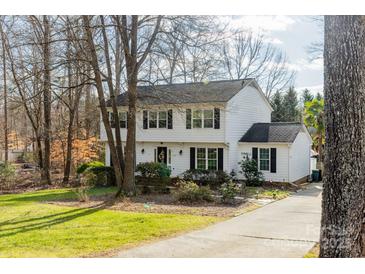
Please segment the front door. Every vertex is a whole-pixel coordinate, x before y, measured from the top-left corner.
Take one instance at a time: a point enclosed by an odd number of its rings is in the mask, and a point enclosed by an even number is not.
[[[157,147],[157,162],[163,163],[167,164],[167,147]]]

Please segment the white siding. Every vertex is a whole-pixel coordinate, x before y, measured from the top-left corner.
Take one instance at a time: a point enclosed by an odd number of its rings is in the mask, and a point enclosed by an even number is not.
[[[137,164],[143,162],[154,162],[154,151],[158,146],[166,147],[171,150],[171,166],[172,176],[177,176],[181,174],[190,168],[190,147],[197,147],[220,148],[224,148],[224,158],[223,162],[225,171],[228,171],[228,151],[224,144],[208,143],[189,143],[163,142],[162,144],[158,142],[137,142],[136,147],[136,160]],[[108,144],[106,144],[106,165],[110,165],[110,154]],[[180,150],[182,150],[182,154],[180,156]],[[144,153],[142,153],[142,149],[144,149]]]
[[[250,159],[252,156],[252,147],[263,148],[276,148],[277,157],[277,161],[276,173],[272,173],[269,171],[262,171],[266,181],[281,182],[288,182],[289,180],[288,174],[289,166],[288,160],[289,154],[289,149],[288,144],[273,144],[251,143],[240,143],[238,147],[238,155],[240,162],[243,156],[243,153],[248,153]],[[239,178],[242,179],[244,178],[242,174],[239,173]],[[240,169],[237,170],[240,171]]]
[[[311,144],[310,140],[304,131],[301,131],[297,136],[290,148],[290,165],[289,176],[291,183],[306,176],[310,175],[310,162]]]
[[[230,148],[229,159],[231,169],[237,169],[238,167],[237,162],[239,161],[238,156],[238,141],[254,123],[263,122],[271,122],[271,110],[259,90],[252,86],[246,86],[227,103],[226,114],[226,119],[225,142],[228,143]]]
[[[137,121],[136,136],[137,141],[144,142],[202,142],[223,143],[225,134],[225,104],[187,104],[180,107],[174,106],[149,106],[148,110],[164,110],[173,109],[173,129],[160,129],[156,128],[150,129],[143,129],[143,109],[138,109],[136,116]],[[220,114],[220,129],[206,128],[198,128],[186,129],[186,109],[213,109],[217,107],[221,109]],[[107,140],[103,123],[101,127],[100,139],[103,141]],[[123,141],[125,141],[127,130],[125,129],[121,129],[121,136]],[[124,107],[120,107],[121,111],[127,109]]]

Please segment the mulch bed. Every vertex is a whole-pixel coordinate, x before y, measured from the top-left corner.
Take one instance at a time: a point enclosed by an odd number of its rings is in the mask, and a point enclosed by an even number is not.
[[[240,201],[233,205],[227,205],[223,204],[218,201],[212,202],[207,202],[196,204],[182,204],[176,201],[173,195],[165,194],[149,194],[147,195],[141,195],[134,197],[130,197],[119,200],[114,200],[112,195],[107,195],[90,198],[89,202],[81,202],[74,200],[65,200],[51,201],[46,203],[64,206],[80,207],[82,208],[99,207],[105,209],[125,211],[149,213],[180,214],[187,214],[203,216],[230,217],[236,216],[248,211],[252,210],[258,207],[257,205],[251,202],[244,201]]]

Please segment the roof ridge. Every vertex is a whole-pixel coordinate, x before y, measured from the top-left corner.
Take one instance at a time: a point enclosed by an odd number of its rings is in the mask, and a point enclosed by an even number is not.
[[[186,83],[177,83],[165,84],[161,84],[153,85],[155,84],[145,85],[138,85],[137,88],[140,87],[144,88],[145,87],[151,87],[166,86],[183,85],[203,84],[214,83],[229,82],[246,81],[255,79],[253,78],[244,78],[242,79],[221,80],[209,81],[192,82]]]

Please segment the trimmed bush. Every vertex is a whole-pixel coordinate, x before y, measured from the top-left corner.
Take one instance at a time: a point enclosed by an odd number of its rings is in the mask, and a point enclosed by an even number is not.
[[[225,203],[231,204],[235,202],[235,197],[239,194],[241,190],[240,186],[232,181],[229,182],[224,184],[220,187],[219,191],[222,196],[221,199],[222,202]]]
[[[221,170],[205,170],[191,169],[186,171],[185,171],[183,175],[183,179],[187,181],[193,181],[197,182],[201,185],[207,185],[211,187],[212,188],[217,188],[221,185],[229,181],[230,180],[230,176],[225,172]]]
[[[175,194],[175,195],[178,201],[183,202],[191,203],[198,202],[202,202],[204,201],[209,202],[213,201],[213,199],[212,192],[208,186],[200,186],[195,183],[191,181],[182,181],[178,184],[178,188]]]
[[[104,163],[96,161],[92,161],[94,162],[90,162],[82,164],[77,168],[77,172],[79,175],[83,174],[87,182],[84,183],[86,183],[93,186],[108,186],[115,185],[115,175],[113,167],[107,166],[104,165]]]
[[[246,185],[249,186],[262,186],[262,185],[264,181],[264,177],[262,173],[258,168],[257,164],[255,160],[244,160],[239,163],[241,167],[242,171],[241,173],[245,176],[246,180]]]
[[[171,173],[170,169],[167,165],[163,163],[153,162],[145,162],[143,163],[139,163],[136,167],[136,171],[140,173],[142,177],[149,178],[163,178],[170,177]]]

